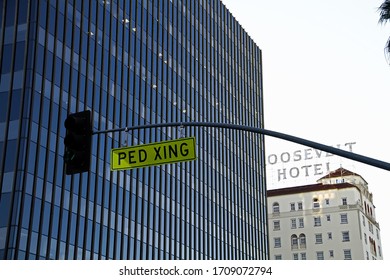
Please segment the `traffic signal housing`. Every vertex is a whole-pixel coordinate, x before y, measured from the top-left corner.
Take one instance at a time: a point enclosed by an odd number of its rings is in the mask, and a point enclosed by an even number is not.
[[[64,158],[65,166],[65,173],[69,175],[86,172],[88,172],[90,168],[91,150],[92,129],[91,118],[91,111],[87,110],[85,111],[79,112],[68,115],[66,119],[64,124],[66,129],[66,135],[64,140],[65,148]]]

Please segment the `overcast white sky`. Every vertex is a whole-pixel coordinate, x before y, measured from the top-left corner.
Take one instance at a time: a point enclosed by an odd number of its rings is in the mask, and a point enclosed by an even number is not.
[[[260,48],[263,56],[263,71],[265,118],[265,128],[293,135],[332,146],[352,142],[357,142],[353,146],[353,152],[385,161],[390,163],[390,67],[387,63],[384,53],[384,46],[390,34],[390,25],[378,25],[379,14],[377,10],[383,0],[281,0],[277,1],[261,0],[221,0]],[[381,228],[382,245],[384,259],[390,259],[390,220],[387,207],[390,196],[390,172],[336,157],[319,160],[320,162],[331,161],[332,166],[342,166],[361,175],[368,183],[376,208],[376,216]],[[280,140],[266,137],[267,155],[301,150],[306,148]],[[279,182],[269,176],[269,189],[297,185],[297,180]],[[320,176],[314,176],[314,170],[301,184],[314,183]],[[299,168],[305,162],[295,162]],[[288,165],[277,168],[292,168]]]

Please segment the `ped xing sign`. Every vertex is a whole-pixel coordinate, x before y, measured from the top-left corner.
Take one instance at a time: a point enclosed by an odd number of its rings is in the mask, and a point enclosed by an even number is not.
[[[195,137],[191,137],[187,138],[183,138],[160,142],[127,147],[117,148],[111,150],[111,170],[121,170],[137,168],[172,163],[195,160],[196,159],[195,144]]]

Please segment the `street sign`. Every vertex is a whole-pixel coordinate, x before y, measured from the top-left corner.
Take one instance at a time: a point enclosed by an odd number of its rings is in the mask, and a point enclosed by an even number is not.
[[[180,138],[178,139],[160,142],[127,147],[117,148],[111,150],[111,170],[121,170],[144,167],[172,163],[195,160],[196,159],[195,144],[195,137],[190,137],[188,138]]]

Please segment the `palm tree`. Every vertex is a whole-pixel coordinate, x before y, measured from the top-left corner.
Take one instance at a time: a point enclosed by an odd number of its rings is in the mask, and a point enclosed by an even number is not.
[[[390,0],[384,0],[384,1],[379,8],[380,15],[379,22],[380,23],[384,24],[388,22],[390,22]],[[386,44],[385,48],[385,52],[388,57],[390,63],[390,38],[389,38]]]

